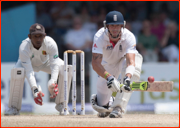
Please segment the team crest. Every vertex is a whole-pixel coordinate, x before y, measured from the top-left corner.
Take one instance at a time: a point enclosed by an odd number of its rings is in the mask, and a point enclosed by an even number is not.
[[[41,26],[37,25],[36,28],[37,29],[41,29]]]
[[[121,46],[120,44],[119,49],[122,53],[122,45]]]
[[[47,55],[46,51],[42,51],[43,56],[44,55]]]
[[[113,18],[114,21],[117,21],[117,15],[114,15]]]

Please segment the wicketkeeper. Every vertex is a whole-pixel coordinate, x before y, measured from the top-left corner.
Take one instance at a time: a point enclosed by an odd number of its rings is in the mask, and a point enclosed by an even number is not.
[[[27,79],[33,94],[35,103],[39,105],[43,105],[43,101],[42,98],[45,94],[41,91],[41,87],[37,85],[34,74],[34,72],[37,72],[42,71],[51,74],[51,79],[47,82],[48,89],[51,95],[51,99],[56,97],[55,101],[56,105],[55,107],[59,113],[63,115],[64,111],[63,108],[64,108],[63,104],[64,100],[64,84],[63,80],[64,78],[63,71],[64,61],[59,58],[58,55],[58,50],[56,42],[50,37],[46,35],[44,27],[40,24],[36,23],[31,26],[29,30],[28,38],[22,41],[22,42],[19,48],[19,58],[15,66],[11,71],[10,89],[9,106],[8,104],[9,110],[5,112],[5,115],[19,115],[19,111],[21,110],[22,100],[24,81],[25,77]],[[69,82],[68,83],[68,89],[70,89],[71,82],[72,76],[71,71],[72,73],[72,66],[70,65],[68,66],[69,70],[68,77]],[[57,82],[57,78],[58,80],[58,85]]]
[[[125,22],[123,16],[120,12],[116,11],[111,11],[106,15],[106,19],[104,22],[104,28],[102,28],[95,34],[93,43],[92,52],[92,66],[99,76],[96,86],[97,86],[97,94],[93,94],[91,97],[91,102],[93,109],[98,112],[98,117],[104,117],[108,116],[111,118],[115,118],[122,117],[122,113],[125,112],[126,107],[131,96],[132,92],[129,85],[133,81],[139,81],[141,72],[142,61],[142,57],[136,49],[136,40],[134,35],[129,30],[125,28]],[[124,85],[120,88],[120,82],[117,80],[119,75],[121,76],[121,81]],[[117,92],[115,99],[112,95],[113,92]]]

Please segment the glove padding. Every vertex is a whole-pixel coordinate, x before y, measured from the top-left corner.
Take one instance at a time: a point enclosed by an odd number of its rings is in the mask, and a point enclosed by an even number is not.
[[[121,88],[122,91],[127,93],[131,92],[130,83],[130,78],[127,76],[126,76],[123,81],[123,85],[124,84]]]
[[[58,88],[58,84],[55,83],[54,80],[50,79],[48,83],[48,89],[51,95],[50,98],[55,98],[57,95],[59,91]]]
[[[44,97],[44,93],[42,93],[42,88],[41,90],[40,84],[38,88],[36,87],[31,88],[33,89],[33,95],[35,103],[39,105],[43,105],[43,102],[42,97]]]
[[[107,84],[108,88],[113,92],[119,92],[120,90],[120,83],[119,82],[115,77],[111,76],[109,77],[112,77],[108,79]]]

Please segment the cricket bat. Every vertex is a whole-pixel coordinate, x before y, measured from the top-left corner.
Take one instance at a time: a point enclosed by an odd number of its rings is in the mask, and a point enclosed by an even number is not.
[[[155,81],[152,83],[145,81],[139,81],[137,82],[133,82],[130,86],[131,90],[134,91],[140,91],[155,92],[172,92],[173,90],[173,81]],[[120,84],[121,88],[123,84]]]

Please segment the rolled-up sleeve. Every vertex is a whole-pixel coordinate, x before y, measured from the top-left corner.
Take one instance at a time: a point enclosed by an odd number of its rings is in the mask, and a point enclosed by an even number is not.
[[[58,50],[56,42],[51,38],[49,40],[49,49],[48,47],[49,55],[50,64],[51,72],[51,79],[53,79],[56,83],[57,81],[57,79],[59,71],[59,63],[58,65],[59,61]]]
[[[92,49],[92,53],[96,53],[103,54],[103,49],[102,42],[101,38],[100,38],[95,35],[94,37]]]
[[[127,48],[126,53],[136,53],[137,52],[136,47],[136,40],[134,35],[131,35],[127,40]]]

